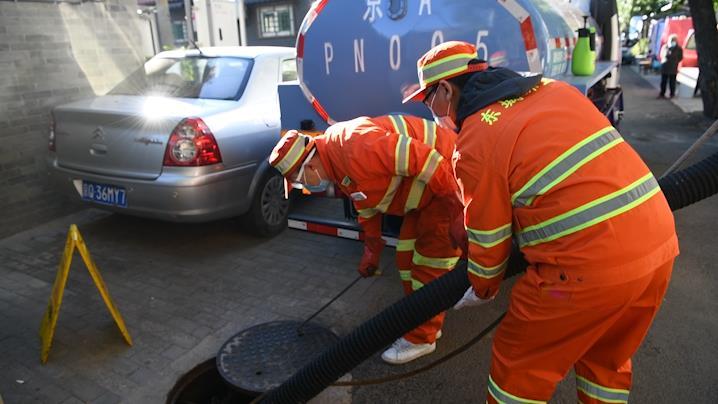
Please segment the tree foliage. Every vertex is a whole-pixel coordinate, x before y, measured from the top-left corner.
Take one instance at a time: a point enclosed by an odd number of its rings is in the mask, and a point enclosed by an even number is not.
[[[619,16],[627,21],[632,16],[641,15],[647,15],[647,16],[673,13],[679,11],[688,9],[688,0],[678,0],[674,1],[666,0],[618,0]],[[672,3],[671,8],[665,11],[661,11],[661,8],[670,3]],[[718,0],[712,0],[715,9],[718,8]]]

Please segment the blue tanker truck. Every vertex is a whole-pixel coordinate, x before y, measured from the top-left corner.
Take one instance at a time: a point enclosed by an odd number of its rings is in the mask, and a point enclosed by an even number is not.
[[[318,0],[312,6],[301,25],[296,42],[298,81],[279,86],[282,130],[297,129],[318,134],[334,122],[352,119],[358,116],[374,116],[392,113],[405,113],[431,119],[430,112],[422,105],[414,103],[402,104],[403,97],[412,91],[417,82],[416,60],[435,44],[450,40],[462,40],[476,44],[479,57],[488,61],[490,65],[507,67],[522,72],[537,73],[572,84],[592,100],[615,126],[620,119],[623,107],[622,91],[618,83],[620,50],[615,0],[572,1],[564,0]],[[590,76],[574,76],[571,72],[572,55],[578,39],[577,30],[587,23],[595,34],[596,68]],[[358,238],[355,226],[296,214],[290,217],[290,227],[311,230],[311,223],[320,223],[338,230],[338,235]],[[348,217],[353,216],[348,201],[344,206]]]

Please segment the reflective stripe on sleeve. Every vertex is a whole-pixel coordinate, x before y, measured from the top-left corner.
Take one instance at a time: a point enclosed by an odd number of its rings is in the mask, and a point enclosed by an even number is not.
[[[427,183],[430,181],[443,158],[436,150],[431,150],[431,151],[421,171],[416,178],[420,181]]]
[[[400,135],[396,145],[395,156],[395,174],[403,176],[408,176],[409,158],[409,148],[411,140],[409,133],[407,124],[402,115],[388,115],[396,133]]]
[[[402,177],[398,176],[393,176],[385,194],[382,198],[378,205],[373,208],[366,208],[357,210],[360,217],[367,219],[372,217],[378,213],[385,213],[388,208],[393,200],[400,185],[402,181]]]
[[[396,133],[402,136],[409,137],[408,125],[402,115],[388,115],[388,116],[392,123]]]
[[[490,248],[499,244],[512,236],[512,230],[511,222],[495,229],[486,231],[473,229],[467,227],[468,240],[485,248]]]
[[[424,285],[423,283],[413,278],[411,280],[412,286],[412,290],[415,291],[423,287]]]
[[[404,210],[405,213],[415,209],[419,206],[426,184],[416,178],[414,178],[407,198]]]
[[[407,199],[404,210],[405,213],[415,209],[419,206],[422,197],[426,186],[426,182],[420,174],[418,177],[413,180]],[[424,131],[424,143],[433,148],[436,146],[437,135],[436,132],[436,125],[434,122],[423,119]],[[425,170],[431,170],[431,175],[428,176],[429,180],[436,168],[431,168],[432,163],[437,165],[441,161],[435,163],[432,159],[434,159],[434,153],[439,153],[434,150],[425,164],[422,173],[425,173]]]
[[[622,137],[614,128],[609,126],[593,134],[572,147],[554,160],[533,177],[518,191],[512,195],[512,203],[514,207],[530,206],[535,198],[547,192],[581,167],[623,141]]]
[[[473,274],[481,278],[490,279],[500,275],[504,272],[507,266],[508,262],[508,258],[498,265],[491,267],[486,267],[481,265],[470,259],[468,261],[468,271]]]
[[[644,202],[659,192],[660,188],[656,180],[650,172],[638,180],[624,188],[595,200],[548,220],[521,230],[517,235],[519,246],[524,247],[545,243],[579,231],[597,224],[630,210]]]
[[[437,137],[436,130],[436,123],[425,119],[423,119],[424,131],[424,143],[432,148],[436,148],[436,141]]]
[[[412,251],[414,250],[416,239],[410,239],[402,240],[400,239],[397,243],[396,250],[397,252]]]
[[[409,158],[411,138],[406,136],[400,136],[397,141],[395,153],[395,173],[400,176],[409,176]]]
[[[577,389],[592,398],[608,403],[627,403],[629,396],[629,390],[610,388],[601,386],[586,379],[578,375],[576,378]]]

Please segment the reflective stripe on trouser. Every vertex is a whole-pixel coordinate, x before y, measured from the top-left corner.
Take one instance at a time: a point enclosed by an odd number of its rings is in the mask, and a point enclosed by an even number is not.
[[[585,404],[612,403],[626,401],[608,401],[626,398],[631,386],[631,357],[637,350],[646,334],[664,296],[673,266],[673,259],[661,265],[651,268],[647,275],[619,284],[599,280],[591,277],[591,271],[538,269],[531,267],[514,285],[507,314],[496,332],[493,343],[490,376],[495,385],[514,396],[532,400],[546,401],[551,398],[558,383],[573,366],[577,375],[592,384],[578,383],[578,399]],[[500,402],[501,398],[494,398],[490,391],[486,400],[491,403]]]
[[[576,376],[576,383],[579,394],[583,394],[594,400],[604,403],[627,403],[629,396],[629,390],[623,389],[618,389],[606,387],[590,381],[581,376]]]
[[[399,237],[399,241],[396,245],[396,267],[399,272],[399,276],[404,287],[404,293],[408,294],[412,292],[411,279],[411,262],[414,257],[414,245],[416,242],[416,238],[408,239],[401,239],[402,236],[407,237],[416,237],[415,229],[413,235],[409,234],[407,227],[415,227],[416,223],[406,223],[411,221],[415,222],[416,220],[406,216],[402,228],[401,228],[402,232]]]
[[[432,198],[427,205],[419,210],[414,210],[408,213],[404,217],[399,237],[400,241],[397,251],[397,267],[404,269],[408,257],[410,268],[411,281],[403,282],[405,293],[408,294],[444,274],[452,268],[458,258],[459,252],[451,246],[448,229],[450,224],[447,208]],[[445,313],[441,313],[415,329],[403,336],[412,343],[433,343],[437,332],[441,329]],[[412,251],[407,251],[410,246],[414,247]],[[437,268],[429,266],[429,264],[438,266]],[[415,240],[412,244],[411,240]]]
[[[524,403],[537,404],[546,403],[546,401],[542,401],[529,399],[520,397],[512,394],[504,390],[498,386],[491,376],[489,376],[488,387],[488,391],[489,395],[499,403],[514,404],[526,404]]]

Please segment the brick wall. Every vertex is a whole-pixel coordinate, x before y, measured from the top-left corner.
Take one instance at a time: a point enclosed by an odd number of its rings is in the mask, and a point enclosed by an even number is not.
[[[71,101],[104,93],[143,62],[141,30],[147,26],[136,14],[136,0],[106,0],[100,3],[56,4],[0,1],[0,238],[81,208],[78,204],[56,195],[48,181],[46,163],[49,112],[52,106]]]

